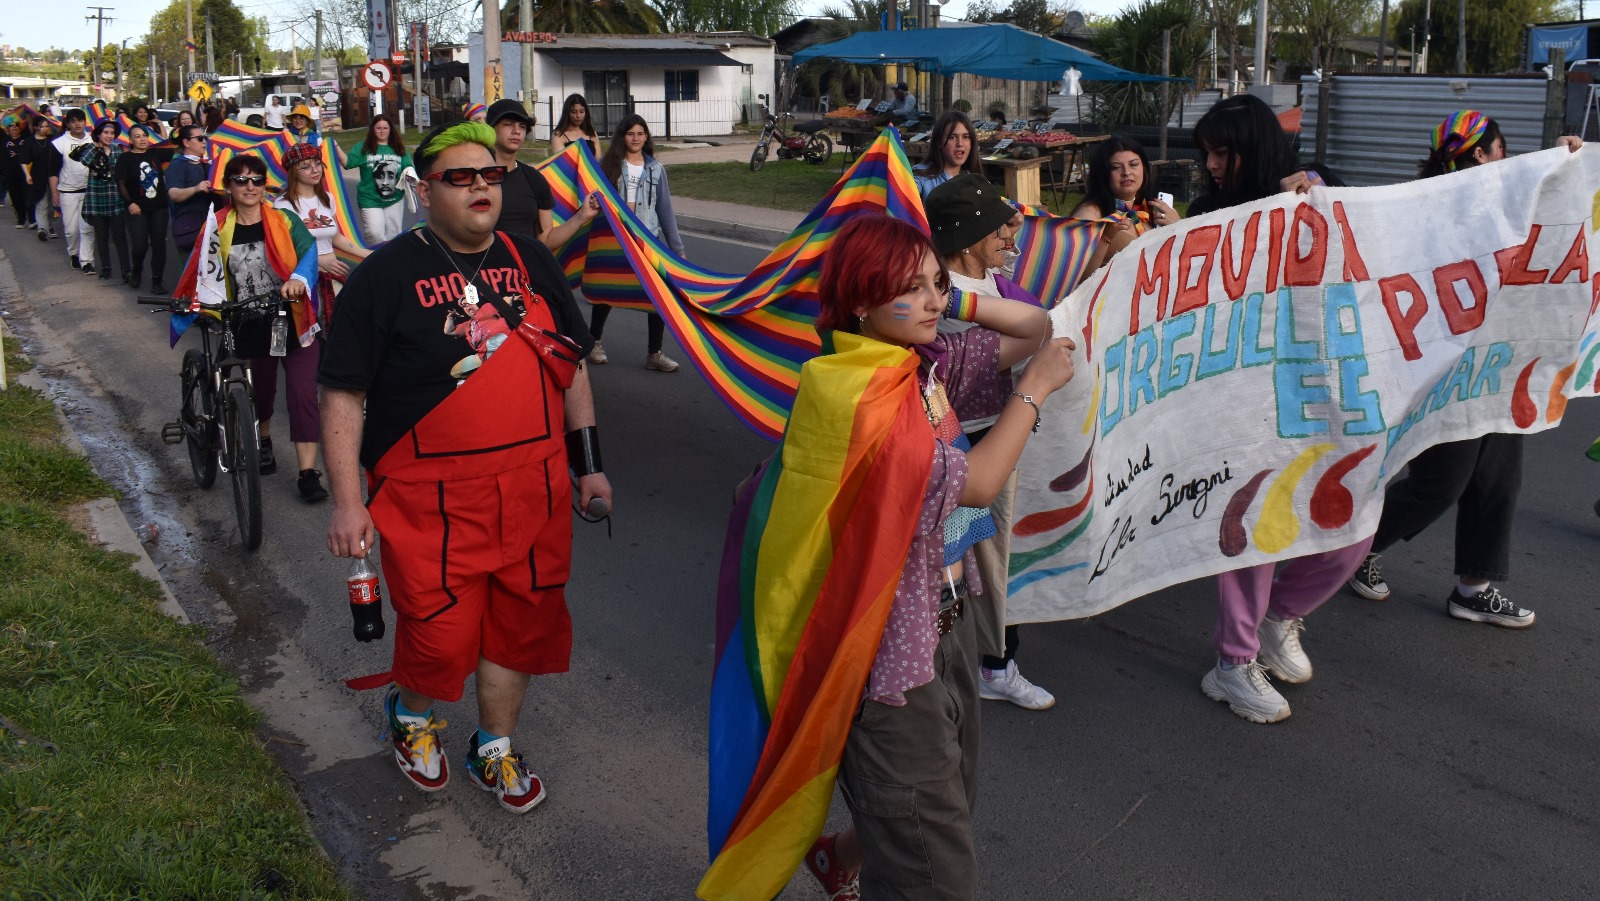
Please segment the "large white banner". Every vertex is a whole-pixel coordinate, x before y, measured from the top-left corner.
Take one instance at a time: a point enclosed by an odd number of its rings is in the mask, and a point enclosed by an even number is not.
[[[1559,424],[1568,399],[1600,391],[1600,278],[1591,265],[1600,210],[1600,147],[1573,154],[1560,148],[1401,186],[1315,190],[1233,208],[1144,234],[1053,312],[1056,331],[1080,340],[1076,380],[1049,400],[1041,433],[1031,441],[1021,463],[1009,578],[1008,621],[1025,622],[1086,617],[1176,583],[1248,565],[1347,546],[1376,530],[1386,481],[1430,445],[1495,432],[1536,432]]]

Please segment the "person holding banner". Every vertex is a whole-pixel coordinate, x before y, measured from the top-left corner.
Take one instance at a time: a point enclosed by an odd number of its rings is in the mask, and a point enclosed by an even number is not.
[[[1089,220],[1116,217],[1117,221],[1107,226],[1085,270],[1085,276],[1099,269],[1116,253],[1149,228],[1178,222],[1182,218],[1171,206],[1157,199],[1148,157],[1142,145],[1134,139],[1113,136],[1097,144],[1090,154],[1085,199],[1070,214],[1073,218]]]
[[[1524,435],[1492,432],[1477,438],[1434,445],[1411,459],[1405,477],[1391,481],[1385,491],[1384,508],[1371,551],[1347,584],[1361,597],[1379,602],[1390,597],[1390,589],[1380,573],[1380,554],[1400,540],[1410,541],[1451,508],[1457,506],[1454,570],[1459,583],[1447,595],[1446,610],[1452,618],[1517,629],[1533,625],[1536,614],[1504,597],[1492,583],[1509,579],[1514,515],[1521,482]],[[1507,147],[1497,122],[1479,112],[1465,109],[1446,118],[1432,132],[1429,156],[1419,163],[1419,178],[1433,177],[1505,159]],[[1559,143],[1575,153],[1583,144],[1579,137],[1563,136]]]
[[[145,126],[151,142],[160,142],[164,137],[164,129],[158,116],[154,115],[147,105],[142,103],[135,106],[131,115],[132,122],[137,125]]]
[[[622,119],[600,164],[607,180],[615,186],[619,195],[649,231],[679,257],[686,255],[677,226],[665,167],[656,160],[648,126],[642,116],[632,114]],[[665,329],[664,319],[653,308],[647,315],[647,354],[645,366],[649,370],[670,373],[679,370],[679,364],[662,352]],[[601,365],[609,361],[601,342],[601,335],[613,307],[602,303],[593,303],[589,330],[596,342],[588,358],[592,364]]]
[[[319,122],[305,103],[295,104],[288,117],[288,131],[295,142],[320,145],[322,138],[319,129]],[[341,147],[339,154],[341,165],[345,165],[344,154]]]
[[[935,123],[931,133],[927,160],[913,171],[919,194],[924,200],[934,188],[964,173],[981,173],[974,132],[970,119],[960,110],[952,109],[944,112]]]
[[[759,836],[791,849],[795,836],[772,824],[781,818],[791,830],[820,828],[835,780],[815,777],[835,767],[854,828],[818,839],[803,859],[834,897],[850,897],[857,874],[863,899],[975,899],[979,886],[971,816],[977,796],[980,723],[975,618],[967,609],[986,588],[972,551],[976,530],[1010,476],[1049,396],[1072,378],[1071,339],[1049,340],[1049,316],[1037,305],[953,291],[934,242],[913,224],[885,216],[862,214],[843,225],[818,281],[823,355],[803,365],[795,405],[780,450],[741,491],[727,552],[757,562],[754,571],[723,588],[747,597],[759,654],[794,660],[788,674],[763,672],[784,690],[760,757],[781,759],[767,780],[750,784],[743,818],[769,812],[765,823],[733,823],[730,835],[748,837],[721,848],[698,890],[702,898],[773,897],[798,861],[767,861],[779,851]],[[750,679],[744,667],[722,661],[713,690],[713,749],[719,748],[718,723],[737,720],[738,679]],[[996,415],[985,440],[971,447],[960,431],[959,416]],[[961,318],[980,326],[958,334],[937,329],[953,301]],[[744,787],[731,785],[725,800],[714,783],[713,814]],[[1005,371],[1032,356],[1014,387]],[[801,643],[791,648],[778,633],[791,630]],[[795,615],[805,622],[769,629]]]
[[[1276,723],[1291,716],[1290,704],[1273,686],[1269,675],[1294,685],[1311,680],[1313,669],[1300,641],[1305,617],[1328,600],[1352,575],[1373,542],[1370,537],[1344,548],[1229,571],[1216,576],[1220,617],[1213,637],[1218,661],[1202,680],[1202,692],[1214,701],[1226,702],[1234,713],[1254,723]],[[1218,102],[1196,124],[1194,134],[1212,181],[1211,190],[1188,207],[1191,217],[1272,196],[1285,191],[1308,192],[1313,178],[1300,168],[1287,137],[1267,103],[1252,95],[1237,95]]]
[[[568,96],[563,104],[562,111],[552,132],[550,143],[550,155],[554,156],[564,151],[566,147],[579,141],[584,141],[588,143],[593,156],[598,159],[601,151],[598,138],[588,111],[587,103],[583,95],[575,93]]]

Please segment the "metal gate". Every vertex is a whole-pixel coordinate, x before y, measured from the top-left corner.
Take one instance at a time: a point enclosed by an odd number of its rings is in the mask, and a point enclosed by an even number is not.
[[[1477,110],[1496,120],[1504,134],[1510,155],[1542,149],[1547,83],[1544,75],[1483,76],[1331,75],[1326,163],[1351,185],[1367,186],[1392,184],[1417,178],[1418,163],[1427,155],[1431,131],[1443,118],[1463,109]],[[1302,80],[1303,132],[1300,144],[1303,159],[1310,161],[1317,143],[1319,83],[1310,77]]]
[[[584,94],[596,133],[602,138],[602,148],[606,145],[620,122],[629,112],[629,89],[628,74],[626,70],[585,70],[583,74]]]

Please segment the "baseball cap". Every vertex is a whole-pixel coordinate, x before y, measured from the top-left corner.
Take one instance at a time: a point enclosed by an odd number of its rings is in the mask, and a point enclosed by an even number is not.
[[[502,99],[489,106],[485,122],[492,127],[496,125],[505,118],[513,118],[525,125],[531,127],[534,123],[521,103],[512,99]]]

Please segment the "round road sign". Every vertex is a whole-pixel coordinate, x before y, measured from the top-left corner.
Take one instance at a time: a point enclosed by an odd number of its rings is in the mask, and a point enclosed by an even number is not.
[[[393,73],[388,64],[380,60],[375,60],[368,63],[363,70],[362,75],[365,85],[374,90],[384,90],[393,79]]]

